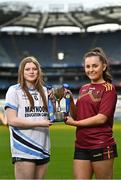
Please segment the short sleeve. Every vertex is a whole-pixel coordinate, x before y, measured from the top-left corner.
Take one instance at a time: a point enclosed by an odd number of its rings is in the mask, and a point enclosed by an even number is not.
[[[18,99],[16,90],[15,86],[11,86],[11,88],[10,86],[6,94],[5,101],[5,109],[8,108],[8,107],[13,109],[16,110],[18,109]]]
[[[115,108],[116,106],[117,98],[117,94],[115,89],[113,87],[112,90],[105,91],[102,98],[100,106],[99,113],[106,115],[108,117],[112,118],[114,115]]]

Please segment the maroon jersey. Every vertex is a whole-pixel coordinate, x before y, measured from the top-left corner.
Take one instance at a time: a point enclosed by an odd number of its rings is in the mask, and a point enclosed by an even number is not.
[[[80,95],[78,99],[77,100],[77,121],[80,120],[94,116],[100,113],[108,117],[107,122],[102,125],[98,125],[89,127],[77,127],[76,134],[76,139],[75,143],[76,147],[84,149],[91,149],[102,148],[115,143],[114,139],[112,135],[112,130],[114,113],[116,105],[117,98],[117,94],[115,89],[112,84],[108,83],[104,82],[106,83],[96,84],[88,84],[83,86],[80,90]]]

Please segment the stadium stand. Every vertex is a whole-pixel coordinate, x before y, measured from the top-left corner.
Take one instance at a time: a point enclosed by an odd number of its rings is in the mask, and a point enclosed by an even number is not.
[[[114,31],[100,32],[88,32],[87,28],[93,25],[107,23],[114,23],[121,24],[121,20],[120,13],[121,8],[119,5],[115,6],[107,6],[93,9],[87,12],[83,7],[79,6],[75,8],[71,6],[67,11],[63,11],[63,9],[57,8],[54,6],[47,12],[43,12],[39,10],[32,9],[33,7],[27,4],[19,2],[19,7],[16,2],[10,3],[0,3],[0,29],[11,26],[30,27],[37,29],[34,33],[25,32],[24,30],[20,32],[14,31],[15,32],[5,31],[0,30],[0,97],[4,97],[6,91],[9,85],[13,84],[17,82],[17,76],[18,66],[22,58],[29,55],[35,56],[39,60],[44,72],[45,83],[54,85],[59,84],[68,83],[70,87],[74,93],[78,93],[79,87],[88,80],[84,75],[83,64],[83,54],[92,48],[99,46],[103,48],[108,56],[112,71],[114,79],[114,83],[119,93],[121,93],[120,87],[121,85],[121,71],[120,73],[121,65],[121,30]],[[66,26],[74,26],[78,27],[84,31],[80,33],[74,33],[70,34],[62,33],[61,34],[43,33],[44,28],[58,26],[58,27],[63,25]],[[59,59],[59,53],[63,54],[62,59]]]
[[[117,32],[95,33],[90,33],[82,34],[76,33],[69,35],[65,34],[63,35],[41,34],[43,35],[33,34],[22,34],[18,35],[14,34],[11,35],[6,33],[1,33],[0,38],[0,62],[9,62],[14,63],[17,67],[20,62],[21,58],[28,55],[32,55],[40,59],[41,64],[45,67],[64,66],[78,66],[82,65],[82,61],[84,53],[88,51],[90,49],[96,47],[96,46],[101,47],[105,50],[107,54],[111,64],[121,63],[121,40],[120,42],[121,36],[121,31],[115,31]],[[57,55],[60,51],[64,53],[64,60],[60,61],[58,60]]]
[[[83,56],[85,52],[94,47],[99,46],[103,48],[107,53],[113,74],[115,82],[114,82],[117,86],[120,85],[120,81],[121,81],[120,77],[121,55],[121,41],[119,41],[121,38],[121,31],[115,31],[117,32],[97,33],[89,33],[83,34],[75,33],[70,35],[66,34],[60,35],[44,34],[40,35],[36,34],[18,34],[20,35],[12,34],[8,34],[7,32],[1,33],[0,38],[0,58],[1,72],[0,89],[6,89],[11,84],[16,82],[17,78],[17,69],[20,62],[22,58],[28,55],[34,56],[38,58],[43,68],[45,75],[45,80],[47,84],[69,83],[71,88],[77,92],[78,88],[85,82],[86,78],[83,72]],[[64,60],[59,60],[57,56],[59,52],[64,52]],[[5,71],[7,71],[6,75],[7,77],[5,79]],[[15,68],[15,74],[12,72]],[[9,71],[11,73],[7,75],[7,74]]]

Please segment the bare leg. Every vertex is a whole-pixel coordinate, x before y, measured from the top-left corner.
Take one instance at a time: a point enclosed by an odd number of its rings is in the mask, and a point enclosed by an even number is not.
[[[92,162],[93,169],[95,173],[96,179],[112,179],[113,177],[113,167],[114,159],[109,159],[111,160],[104,160],[100,161]]]
[[[35,165],[33,162],[22,161],[20,162],[16,162],[15,165],[15,176],[16,180],[19,179],[17,180],[24,179],[34,179],[35,169],[36,166]]]
[[[35,179],[44,179],[44,177],[47,171],[48,166],[47,162],[46,164],[36,166],[36,168]]]
[[[91,164],[92,163],[88,160],[74,160],[73,171],[74,169],[74,179],[88,179],[88,180],[92,178],[93,172]]]

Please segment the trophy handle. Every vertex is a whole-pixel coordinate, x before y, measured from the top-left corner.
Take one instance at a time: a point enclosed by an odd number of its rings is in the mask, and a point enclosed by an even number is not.
[[[67,92],[65,96],[66,109],[65,113],[65,117],[69,115],[70,109],[71,100],[71,96],[69,92]],[[65,89],[69,89],[69,85],[67,84],[63,84],[63,86]]]
[[[71,98],[69,93],[67,93],[66,96],[66,114],[69,115],[70,109],[70,100],[71,102],[70,98]]]
[[[54,111],[55,113],[55,109],[54,102],[53,104],[51,97],[50,99],[50,95],[52,91],[52,86],[50,85],[51,86],[47,86],[48,96],[48,110],[49,120],[52,122],[56,121],[55,120],[55,116]]]

